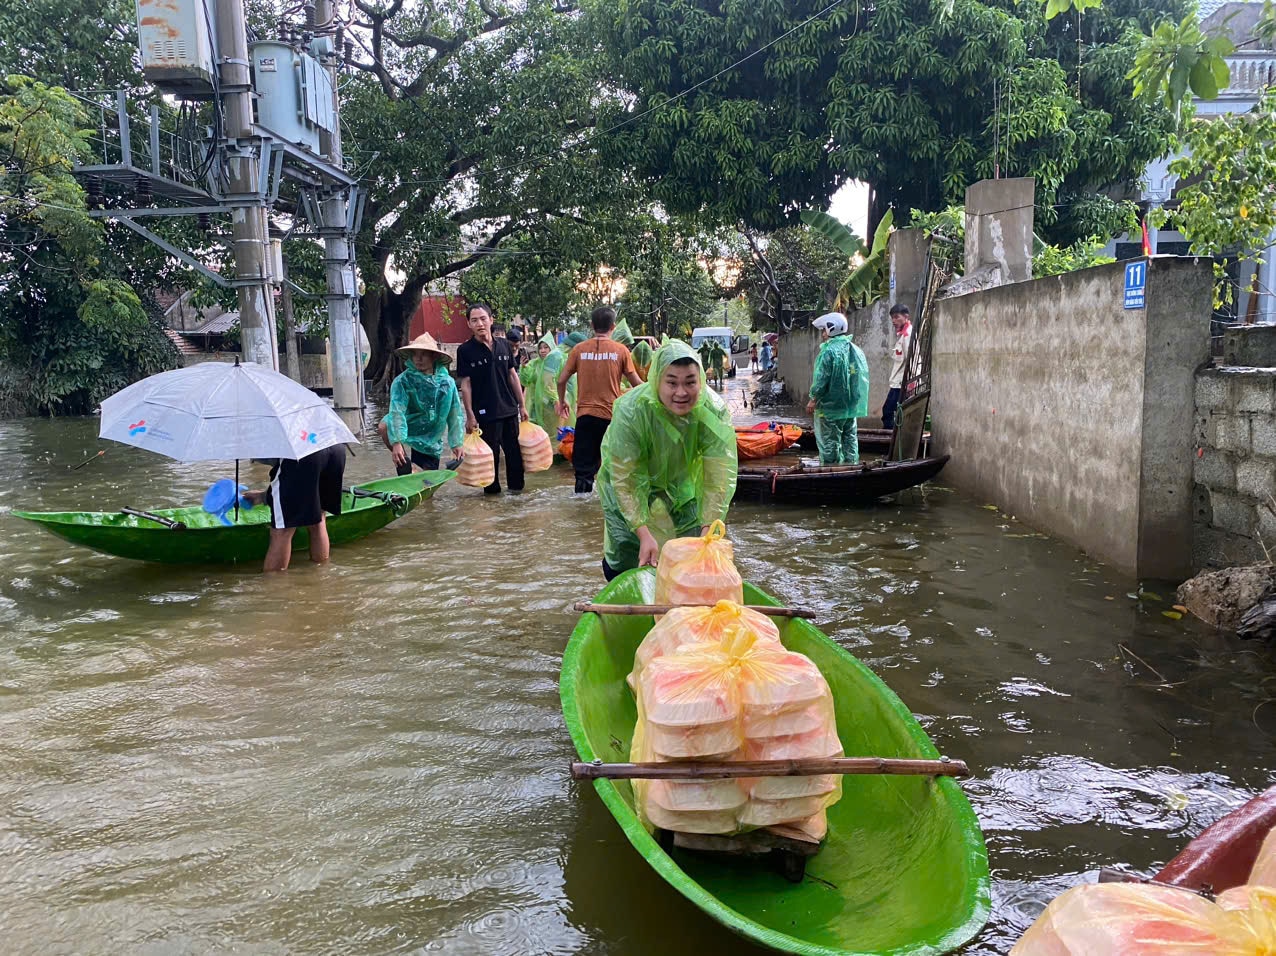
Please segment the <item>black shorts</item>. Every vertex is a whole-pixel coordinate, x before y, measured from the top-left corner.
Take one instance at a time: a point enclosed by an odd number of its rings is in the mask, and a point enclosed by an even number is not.
[[[346,451],[344,445],[333,445],[298,460],[283,459],[271,473],[271,482],[267,498],[271,511],[271,524],[274,529],[285,529],[314,526],[322,522],[325,511],[338,516],[342,508],[342,484],[346,459]]]

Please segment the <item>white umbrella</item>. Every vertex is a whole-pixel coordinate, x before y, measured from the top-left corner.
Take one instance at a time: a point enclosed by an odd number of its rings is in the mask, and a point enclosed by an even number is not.
[[[256,363],[208,362],[151,376],[102,401],[100,437],[139,447],[183,462],[255,458],[301,458],[332,445],[359,441],[323,398],[283,375]]]

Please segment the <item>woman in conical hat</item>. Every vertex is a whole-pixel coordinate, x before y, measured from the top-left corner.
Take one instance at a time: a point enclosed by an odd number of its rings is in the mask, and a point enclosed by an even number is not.
[[[411,474],[414,465],[426,470],[438,470],[444,447],[450,448],[452,460],[463,457],[464,423],[463,408],[457,387],[447,369],[451,358],[427,331],[398,350],[406,359],[406,369],[392,381],[389,411],[378,427],[382,439],[390,449],[399,475]]]

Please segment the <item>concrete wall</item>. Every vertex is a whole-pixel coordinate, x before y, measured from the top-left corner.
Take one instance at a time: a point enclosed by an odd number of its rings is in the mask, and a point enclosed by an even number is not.
[[[1196,378],[1196,456],[1194,460],[1194,564],[1199,568],[1266,561],[1264,546],[1276,552],[1276,446],[1276,367],[1221,367],[1202,370]]]
[[[311,389],[328,391],[332,388],[329,360],[327,354],[301,354],[301,374],[302,384]],[[232,363],[241,356],[235,352],[186,354],[182,356],[183,366],[187,367],[205,362],[214,361]],[[286,369],[285,357],[280,354],[280,370]]]
[[[860,422],[866,427],[880,427],[880,412],[885,400],[893,357],[895,334],[889,318],[889,307],[895,302],[901,302],[915,312],[925,264],[926,241],[920,229],[903,229],[892,232],[889,245],[890,295],[885,299],[878,299],[865,308],[854,310],[847,315],[849,330],[854,342],[864,351],[868,363],[870,384],[869,415]],[[778,372],[793,403],[805,404],[812,382],[815,359],[822,339],[819,332],[803,327],[781,336]]]
[[[1190,259],[1151,260],[1144,309],[1123,309],[1124,264],[1118,263],[942,300],[936,306],[932,359],[933,385],[931,413],[936,451],[953,455],[943,478],[978,500],[994,503],[1029,524],[1055,534],[1125,572],[1140,577],[1181,578],[1191,572],[1192,398],[1194,372],[1208,358],[1208,319],[1212,297],[1211,264]]]

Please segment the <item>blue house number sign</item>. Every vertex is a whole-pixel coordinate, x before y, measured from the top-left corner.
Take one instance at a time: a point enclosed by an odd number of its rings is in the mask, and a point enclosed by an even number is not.
[[[1144,309],[1146,305],[1145,289],[1146,291],[1147,264],[1145,260],[1127,263],[1125,269],[1124,292],[1124,309]]]

